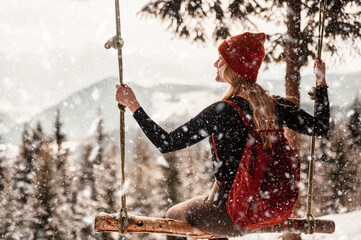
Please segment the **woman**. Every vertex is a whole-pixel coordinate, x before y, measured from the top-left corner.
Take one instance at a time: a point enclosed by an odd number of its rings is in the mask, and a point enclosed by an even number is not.
[[[316,112],[314,117],[310,115],[285,98],[270,95],[269,92],[256,83],[258,72],[265,55],[264,47],[265,33],[247,33],[229,38],[221,43],[218,49],[220,56],[214,65],[217,69],[216,81],[230,84],[229,89],[221,101],[215,103],[206,108],[188,122],[169,133],[165,131],[153,121],[140,106],[131,88],[127,85],[121,86],[117,85],[116,99],[118,103],[128,107],[146,135],[157,148],[163,153],[178,150],[194,144],[204,139],[209,138],[216,181],[210,195],[194,198],[174,206],[167,211],[166,217],[174,219],[187,221],[192,225],[204,231],[221,236],[238,236],[250,231],[237,227],[232,221],[226,210],[227,192],[231,187],[250,132],[232,107],[223,100],[230,100],[237,104],[251,121],[257,129],[274,129],[282,127],[287,127],[301,133],[317,136],[325,136],[329,129],[329,107],[325,74],[325,64],[321,61],[316,59],[314,66],[314,71],[316,78]],[[271,133],[262,133],[260,136],[263,148],[268,149],[272,147]],[[210,136],[214,136],[219,162],[217,162],[217,157]],[[180,238],[168,236],[168,239],[178,239]]]

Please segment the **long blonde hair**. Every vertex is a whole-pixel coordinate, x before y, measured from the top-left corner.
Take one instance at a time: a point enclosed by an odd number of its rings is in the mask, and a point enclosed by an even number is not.
[[[253,113],[252,120],[257,130],[268,129],[274,129],[278,127],[275,118],[275,108],[272,97],[268,91],[255,82],[246,80],[234,72],[228,65],[229,64],[224,64],[219,70],[220,77],[225,81],[230,84],[230,87],[221,100],[225,100],[238,94],[242,92],[242,95],[251,105],[253,109]],[[272,146],[272,141],[274,133],[260,133],[261,142],[264,149],[270,149]]]

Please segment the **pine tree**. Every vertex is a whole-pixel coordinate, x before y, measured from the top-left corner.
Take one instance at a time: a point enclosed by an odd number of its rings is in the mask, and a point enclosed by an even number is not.
[[[95,201],[97,200],[97,193],[95,185],[94,166],[94,148],[90,145],[86,145],[84,150],[83,159],[83,165],[82,170],[83,168],[83,174],[82,178],[83,182],[83,186],[90,192],[91,199]]]
[[[25,124],[23,129],[22,136],[22,142],[20,160],[20,165],[18,165],[17,175],[16,179],[18,184],[14,187],[20,190],[20,194],[18,196],[19,202],[22,204],[26,204],[29,196],[32,194],[32,190],[29,186],[31,183],[33,167],[33,158],[32,156],[33,152],[33,148],[31,140],[32,138],[31,134],[30,134],[28,125]]]
[[[101,113],[99,109],[98,108],[98,113],[99,117],[97,125],[96,134],[96,144],[97,152],[95,162],[95,164],[99,164],[98,165],[102,163],[102,159],[104,150],[104,143],[106,135],[104,132],[104,125],[103,127],[104,121],[100,115]]]
[[[163,186],[166,193],[165,198],[165,204],[164,209],[167,209],[176,204],[180,202],[180,193],[179,188],[181,183],[179,171],[179,158],[178,158],[176,153],[175,152],[171,152],[163,155],[164,159],[167,164],[162,165],[161,167],[163,174],[162,186]]]
[[[102,198],[105,204],[105,212],[109,213],[113,213],[119,210],[118,207],[118,201],[117,192],[119,188],[118,179],[118,175],[116,166],[117,166],[116,162],[117,158],[116,149],[117,149],[115,145],[109,147],[109,149],[103,158],[104,158],[104,169],[103,174],[101,180],[101,186],[105,186],[102,188],[103,194]]]
[[[60,151],[62,143],[66,140],[66,136],[65,135],[62,131],[62,128],[63,124],[61,120],[60,110],[58,108],[56,111],[55,124],[54,122],[55,135],[54,133],[55,137],[54,136],[58,149],[58,151]]]
[[[357,178],[358,170],[357,166],[353,161],[349,161],[349,157],[346,139],[346,133],[343,125],[337,126],[334,124],[331,125],[335,127],[331,133],[330,142],[331,142],[331,146],[327,155],[327,161],[324,169],[323,167],[325,184],[328,188],[323,197],[321,212],[326,214],[337,213],[347,211],[347,207],[349,206],[348,198],[358,190],[355,187],[355,179]]]
[[[152,198],[152,194],[155,189],[155,182],[157,182],[156,175],[153,173],[157,170],[153,164],[154,160],[156,159],[152,159],[151,152],[149,148],[149,144],[144,141],[144,135],[139,131],[138,131],[133,141],[133,156],[131,164],[129,167],[130,171],[127,172],[129,177],[129,187],[128,189],[130,200],[129,204],[131,211],[137,214],[147,216],[151,215],[153,213],[153,209],[156,208],[154,199]]]
[[[356,166],[359,166],[359,160],[361,156],[361,102],[358,95],[351,106],[351,112],[350,110],[351,115],[347,122],[347,127],[349,131],[349,134],[347,138],[348,148],[348,160],[352,166],[355,166],[355,171],[361,172],[361,168]],[[361,180],[358,174],[354,172],[352,181],[354,182],[353,189],[349,196],[350,208],[355,208],[360,206],[361,195],[359,191],[356,191],[356,189],[360,189],[361,184]]]
[[[57,206],[57,200],[56,191],[53,177],[55,168],[53,162],[54,160],[48,152],[48,149],[40,149],[36,156],[37,165],[36,178],[36,189],[35,193],[36,201],[34,205],[36,221],[34,225],[35,233],[35,238],[61,239],[59,235],[59,231],[53,221],[54,220],[55,210]]]
[[[4,190],[5,186],[5,180],[6,182],[5,174],[4,163],[6,156],[6,146],[2,141],[1,134],[0,137],[0,196]]]
[[[52,140],[56,147],[56,151],[54,153],[55,163],[55,167],[53,179],[57,188],[56,196],[57,194],[57,206],[55,210],[54,214],[57,218],[59,230],[63,236],[67,235],[69,230],[74,225],[73,214],[71,210],[72,199],[71,184],[71,180],[69,175],[69,171],[66,170],[69,168],[68,159],[68,149],[64,148],[63,144],[66,140],[66,136],[63,132],[63,124],[61,120],[61,115],[59,109],[56,110],[55,120],[53,129],[53,138]]]
[[[180,172],[180,179],[182,179],[182,196],[180,196],[182,201],[191,198],[198,196],[206,195],[210,193],[212,186],[214,182],[214,171],[211,157],[210,152],[207,146],[208,142],[206,143],[199,143],[186,149],[177,152],[178,157],[181,171]]]
[[[14,175],[13,174],[12,169],[7,164],[7,162],[11,162],[7,158],[6,154],[7,146],[2,142],[1,135],[0,138],[0,239],[13,239],[14,233],[14,227],[13,214],[15,210],[14,205],[14,198],[11,188],[10,176]]]
[[[64,195],[66,195],[66,190],[69,186],[69,182],[67,179],[66,167],[66,163],[68,155],[68,153],[66,149],[64,149],[62,145],[66,139],[66,135],[62,132],[62,128],[63,124],[61,120],[60,110],[58,109],[56,112],[56,114],[54,126],[54,140],[57,148],[56,157],[57,158],[56,163],[57,174],[56,174],[59,179],[56,180],[60,181],[60,183],[62,187],[64,190]]]
[[[96,151],[95,155],[96,154],[94,162],[94,172],[95,184],[97,192],[97,201],[96,212],[105,212],[110,213],[116,211],[116,193],[118,184],[117,183],[117,175],[116,168],[114,163],[115,159],[115,148],[114,143],[110,142],[107,136],[104,132],[104,128],[103,126],[104,122],[100,114],[102,114],[98,108],[99,119],[98,120],[95,139],[96,143],[94,151]],[[113,239],[109,233],[103,233],[97,235],[102,239]]]
[[[349,141],[348,143],[350,148],[352,148],[354,144],[361,146],[361,103],[358,97],[357,96],[351,106],[351,113],[352,113],[348,123],[347,126],[350,132],[350,136]]]
[[[23,128],[22,137],[22,143],[20,148],[20,152],[19,156],[16,160],[14,177],[13,186],[14,206],[17,211],[14,211],[13,220],[15,222],[15,226],[14,232],[16,232],[17,237],[24,239],[31,238],[33,235],[33,229],[29,228],[34,221],[33,199],[34,189],[34,161],[33,156],[34,152],[33,137],[31,133],[27,124],[25,124]]]
[[[34,235],[35,239],[43,238],[50,239],[63,239],[64,237],[59,228],[62,223],[61,216],[56,215],[56,211],[59,206],[57,192],[58,186],[54,177],[56,168],[54,156],[55,155],[50,146],[51,142],[45,135],[39,122],[36,128],[33,132],[34,152],[33,159],[34,157],[35,173],[35,200],[34,204],[35,216],[35,221],[32,227],[34,230]]]
[[[83,148],[82,160],[80,169],[82,170],[78,172],[79,181],[75,189],[77,192],[74,201],[77,203],[75,211],[76,213],[76,217],[79,223],[77,224],[76,234],[79,239],[93,239],[95,235],[93,231],[93,217],[96,213],[97,205],[97,193],[95,185],[96,181],[94,174],[94,163],[96,154],[94,152],[94,148],[92,144],[88,144]]]
[[[14,203],[16,198],[15,199],[14,193],[11,188],[10,182],[10,178],[6,178],[5,181],[5,185],[3,190],[0,195],[1,200],[0,201],[0,239],[16,239],[16,237],[19,237],[19,233],[15,229],[17,223],[15,223],[14,218],[14,211],[18,211],[15,207]],[[26,235],[21,234],[24,236]]]

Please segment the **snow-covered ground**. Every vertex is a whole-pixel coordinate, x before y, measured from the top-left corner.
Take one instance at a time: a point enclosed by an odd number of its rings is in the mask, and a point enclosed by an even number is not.
[[[302,239],[305,240],[361,240],[361,210],[357,211],[348,213],[333,215],[326,216],[321,218],[335,221],[336,229],[335,233],[331,234],[320,234],[306,235],[302,234]],[[281,235],[282,234],[267,234],[250,234],[240,238],[233,238],[233,240],[279,240]]]

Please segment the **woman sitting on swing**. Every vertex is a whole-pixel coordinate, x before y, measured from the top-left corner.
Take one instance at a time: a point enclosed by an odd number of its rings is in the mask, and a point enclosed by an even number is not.
[[[196,197],[176,205],[169,209],[166,214],[166,218],[187,221],[192,225],[208,233],[220,236],[237,236],[245,234],[245,229],[235,224],[227,210],[227,200],[238,170],[250,135],[256,133],[248,127],[246,118],[239,117],[238,108],[249,121],[255,130],[274,129],[285,127],[304,134],[316,136],[326,136],[329,129],[329,106],[325,76],[325,65],[321,60],[315,59],[314,70],[316,81],[316,113],[313,117],[287,99],[277,96],[271,96],[268,91],[256,83],[258,72],[265,55],[264,45],[265,33],[250,33],[246,32],[223,41],[218,48],[220,58],[213,64],[217,69],[216,81],[227,83],[231,86],[222,99],[206,108],[188,122],[169,133],[164,130],[153,121],[140,106],[131,88],[126,85],[122,86],[117,85],[116,99],[118,103],[128,107],[146,135],[155,146],[163,153],[179,150],[192,145],[204,139],[209,137],[215,176],[215,183],[209,196]],[[258,134],[260,144],[265,151],[272,148],[272,142],[275,132],[264,131]],[[167,239],[183,239],[178,237],[168,236]]]

